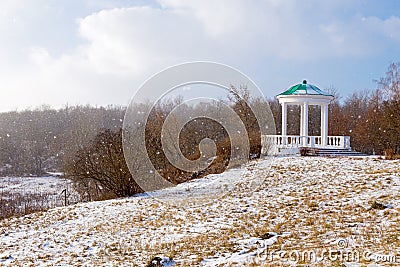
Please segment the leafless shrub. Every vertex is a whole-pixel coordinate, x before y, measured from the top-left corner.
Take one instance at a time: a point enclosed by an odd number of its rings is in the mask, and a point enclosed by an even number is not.
[[[142,191],[133,178],[126,164],[122,147],[122,131],[121,129],[116,132],[107,129],[100,132],[89,145],[81,149],[76,153],[74,158],[65,166],[65,171],[66,177],[72,180],[75,190],[79,192],[84,200],[90,201],[129,196],[142,192]]]
[[[400,155],[396,155],[393,149],[391,148],[387,149],[385,151],[385,159],[387,160],[391,160],[400,159]]]
[[[2,190],[0,193],[0,219],[30,214],[35,212],[42,211],[59,206],[63,206],[65,201],[63,195],[51,193],[49,192],[36,190],[32,192],[22,191],[24,190],[8,191]],[[78,199],[68,199],[68,204],[75,203],[79,201]]]

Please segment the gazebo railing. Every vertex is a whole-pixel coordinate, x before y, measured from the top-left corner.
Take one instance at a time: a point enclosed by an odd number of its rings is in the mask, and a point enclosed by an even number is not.
[[[288,135],[284,136],[280,135],[262,135],[262,144],[271,144],[276,146],[279,148],[291,148],[304,147],[319,148],[317,147],[326,148],[331,148],[350,149],[350,136],[328,136],[326,141],[326,145],[323,145],[322,138],[321,136],[302,136]]]

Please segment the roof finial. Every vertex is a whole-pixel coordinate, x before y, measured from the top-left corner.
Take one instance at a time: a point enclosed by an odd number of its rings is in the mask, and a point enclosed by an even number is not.
[[[307,84],[307,81],[305,80],[303,80],[303,84]]]

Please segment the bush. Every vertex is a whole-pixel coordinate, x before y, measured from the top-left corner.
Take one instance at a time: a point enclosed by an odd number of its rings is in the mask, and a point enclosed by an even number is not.
[[[375,201],[373,202],[372,203],[370,209],[375,209],[382,210],[388,207],[382,203]]]
[[[400,159],[400,155],[396,155],[394,151],[394,149],[393,149],[389,148],[391,149],[386,149],[385,152],[385,159],[387,160],[391,160]]]
[[[100,132],[89,145],[79,150],[71,160],[64,166],[66,177],[73,181],[73,185],[76,191],[80,193],[83,199],[88,201],[108,199],[118,197],[124,197],[143,192],[133,178],[126,164],[122,147],[122,130],[120,129],[116,132],[107,129]]]

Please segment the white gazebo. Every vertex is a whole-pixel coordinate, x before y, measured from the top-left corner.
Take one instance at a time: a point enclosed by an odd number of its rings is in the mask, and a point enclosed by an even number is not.
[[[330,102],[334,97],[330,94],[313,85],[309,84],[304,79],[303,83],[295,85],[277,96],[278,100],[282,107],[282,135],[271,135],[265,136],[264,143],[268,140],[280,150],[290,148],[299,148],[304,147],[308,148],[331,149],[345,149],[350,150],[350,137],[346,136],[328,136],[328,106]],[[317,105],[321,106],[321,136],[309,136],[308,131],[308,110],[310,105]],[[300,135],[287,135],[287,111],[289,105],[298,105],[301,107],[300,126]]]

